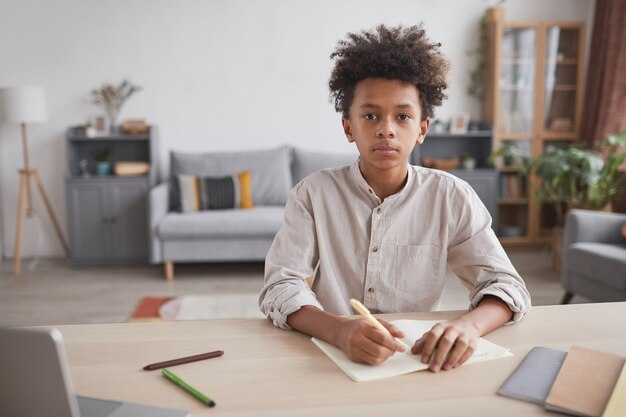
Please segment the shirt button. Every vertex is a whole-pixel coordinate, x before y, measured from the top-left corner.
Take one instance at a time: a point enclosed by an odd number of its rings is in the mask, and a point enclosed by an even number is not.
[[[274,312],[274,307],[272,307],[274,306],[270,307],[270,312]]]
[[[368,190],[370,194],[373,194],[373,190],[371,189]]]
[[[367,292],[371,294],[372,293],[374,292],[374,288],[371,287],[367,289]]]
[[[374,247],[373,250],[374,253],[378,252],[378,247]]]
[[[377,212],[379,215],[382,211],[382,209],[381,208],[377,208]]]

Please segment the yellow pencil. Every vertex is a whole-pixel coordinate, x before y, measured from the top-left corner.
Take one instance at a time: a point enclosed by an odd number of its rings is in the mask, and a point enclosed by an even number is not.
[[[384,333],[393,337],[386,327],[383,326],[370,312],[362,303],[357,300],[352,298],[349,302],[353,308],[371,324],[379,330]],[[395,340],[406,348],[406,352],[410,354],[411,347],[410,347],[400,339],[394,338]]]

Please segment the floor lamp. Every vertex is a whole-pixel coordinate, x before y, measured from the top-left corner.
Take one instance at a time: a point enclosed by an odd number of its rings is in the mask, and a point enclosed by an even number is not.
[[[31,183],[31,178],[35,183],[50,217],[58,237],[67,255],[69,250],[56,217],[43,186],[37,170],[31,168],[29,164],[27,128],[27,123],[44,122],[47,118],[45,92],[43,88],[37,87],[14,87],[10,88],[0,88],[0,121],[14,123],[19,123],[21,127],[24,164],[24,168],[19,170],[20,182],[17,211],[16,231],[14,255],[14,274],[19,277],[21,270],[21,245],[25,215],[32,218],[35,212],[32,200]]]

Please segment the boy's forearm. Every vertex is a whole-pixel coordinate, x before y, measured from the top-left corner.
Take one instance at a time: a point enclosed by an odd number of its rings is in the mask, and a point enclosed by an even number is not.
[[[287,319],[287,324],[294,329],[301,332],[326,341],[337,346],[337,338],[341,324],[345,322],[349,319],[332,314],[322,310],[314,306],[308,305],[302,307],[297,311],[289,315]]]
[[[459,320],[466,321],[476,329],[480,336],[487,334],[503,325],[512,319],[513,313],[505,302],[498,298],[493,296],[485,296],[476,308],[460,317]]]

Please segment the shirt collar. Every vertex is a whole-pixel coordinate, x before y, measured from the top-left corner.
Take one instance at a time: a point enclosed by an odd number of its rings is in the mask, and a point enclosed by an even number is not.
[[[373,200],[377,200],[378,204],[380,204],[380,199],[375,193],[371,186],[367,182],[364,178],[360,170],[359,166],[360,158],[355,162],[353,163],[350,169],[353,179],[360,190],[367,195]],[[393,200],[405,193],[411,184],[414,178],[415,173],[410,164],[407,164],[407,173],[408,171],[407,181],[403,188],[397,193],[390,196],[385,199],[385,202]]]

